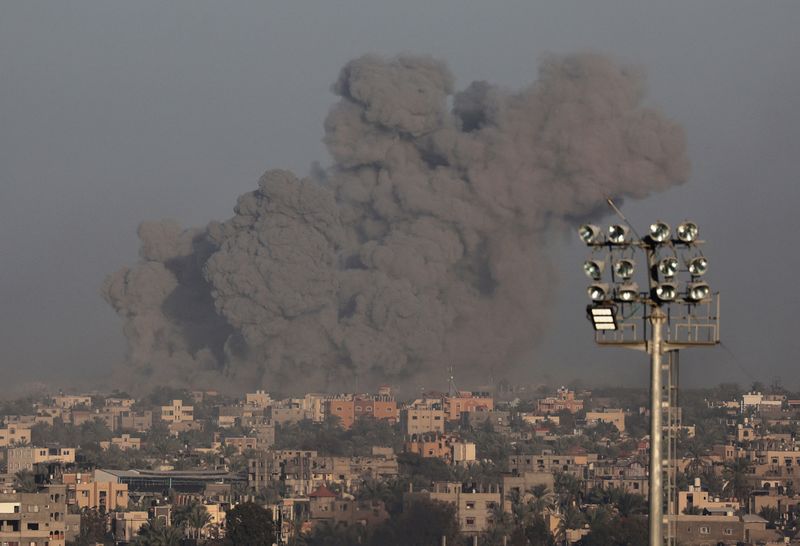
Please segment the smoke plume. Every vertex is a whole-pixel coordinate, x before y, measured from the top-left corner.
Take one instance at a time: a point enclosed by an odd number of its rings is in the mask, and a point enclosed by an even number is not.
[[[352,386],[357,377],[362,388],[384,381],[404,383],[442,376],[447,365],[456,364],[462,377],[487,379],[490,371],[508,368],[533,347],[542,330],[557,274],[545,250],[548,239],[578,219],[596,214],[606,197],[641,198],[684,181],[689,173],[683,129],[643,104],[643,74],[593,53],[543,59],[536,83],[515,93],[481,81],[455,93],[452,75],[443,63],[426,57],[361,57],[345,65],[332,89],[340,98],[326,118],[324,139],[334,164],[302,180],[286,170],[265,172],[256,190],[239,197],[233,218],[188,231],[170,222],[142,223],[140,263],[110,275],[104,287],[104,297],[125,320],[124,331],[129,343],[129,369],[141,382],[278,388],[284,391]]]

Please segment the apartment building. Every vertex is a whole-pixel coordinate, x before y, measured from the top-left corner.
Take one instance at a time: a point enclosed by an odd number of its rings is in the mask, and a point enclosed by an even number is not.
[[[446,396],[443,401],[443,407],[447,421],[459,421],[463,412],[473,412],[477,410],[490,411],[494,409],[494,401],[491,395],[485,392],[474,392],[462,391],[454,396]]]
[[[67,504],[76,506],[80,509],[91,508],[102,510],[108,512],[116,510],[127,510],[129,501],[128,484],[107,480],[96,480],[93,474],[85,473],[65,473],[62,477],[62,483],[66,486]]]
[[[7,449],[7,467],[9,473],[15,473],[21,470],[33,470],[36,464],[49,464],[53,463],[70,464],[75,462],[75,448],[31,447],[16,447]]]
[[[0,448],[17,445],[31,444],[31,431],[29,426],[17,424],[12,424],[5,427],[0,428]]]
[[[496,506],[500,506],[503,498],[499,487],[492,486],[486,489],[467,486],[456,482],[435,482],[430,492],[406,493],[404,497],[404,503],[411,503],[420,498],[427,498],[452,504],[456,507],[456,514],[461,532],[466,535],[475,535],[487,531],[493,519],[493,511]]]
[[[170,405],[160,406],[158,415],[161,420],[170,423],[175,423],[192,422],[194,419],[194,407],[189,405],[185,405],[182,400],[173,400]]]
[[[555,396],[547,397],[537,401],[537,409],[540,414],[557,413],[564,410],[575,413],[584,409],[584,401],[575,398],[575,392],[564,387],[560,387],[557,391]]]
[[[400,413],[400,417],[401,429],[405,435],[411,436],[428,433],[434,433],[443,434],[445,431],[445,412],[440,406],[426,405],[418,405],[402,409]]]
[[[257,408],[263,409],[268,407],[272,404],[272,400],[270,396],[266,391],[262,390],[258,390],[254,393],[245,393],[245,405]]]
[[[625,432],[625,412],[621,409],[605,409],[595,411],[586,411],[586,421],[587,425],[592,425],[598,423],[606,423],[614,425],[620,433]]]
[[[339,419],[339,425],[346,430],[352,427],[355,420],[355,411],[356,401],[348,396],[343,396],[330,399],[325,401],[324,409],[326,417],[335,417]]]
[[[59,395],[53,397],[53,405],[62,409],[70,409],[79,406],[83,406],[89,408],[92,406],[92,398],[88,395]]]
[[[132,511],[128,512],[113,512],[111,521],[112,525],[112,530],[116,543],[121,543],[126,544],[132,542],[138,535],[139,531],[148,521],[148,513],[144,511]]]
[[[129,434],[123,434],[118,437],[114,437],[109,441],[100,441],[100,447],[105,450],[109,449],[112,447],[116,447],[123,451],[132,450],[139,450],[141,447],[141,439],[137,437],[133,437]]]
[[[45,492],[33,493],[0,493],[0,545],[13,544],[29,546],[64,546],[66,538],[66,528],[65,521],[67,512],[66,497],[63,493],[64,487],[53,486]]]

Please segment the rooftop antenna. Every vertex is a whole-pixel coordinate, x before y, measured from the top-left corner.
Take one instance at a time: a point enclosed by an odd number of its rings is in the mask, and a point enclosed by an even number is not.
[[[448,394],[450,397],[454,397],[458,396],[459,392],[457,387],[455,383],[454,374],[454,366],[451,364],[448,368],[449,379],[448,386]]]

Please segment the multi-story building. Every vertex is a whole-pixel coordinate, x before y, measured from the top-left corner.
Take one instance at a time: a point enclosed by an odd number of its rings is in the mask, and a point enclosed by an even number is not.
[[[119,418],[118,428],[124,430],[130,430],[136,432],[144,432],[148,431],[152,428],[153,412],[149,410],[137,411],[130,409],[119,413]]]
[[[108,512],[116,510],[127,510],[129,501],[128,485],[124,483],[119,483],[115,480],[96,481],[93,474],[81,473],[65,473],[62,477],[63,484],[67,486],[67,501],[69,505],[76,505],[79,509],[92,508]]]
[[[575,392],[564,387],[557,389],[557,395],[538,400],[537,405],[537,409],[540,414],[557,413],[565,410],[571,413],[576,413],[584,408],[584,401],[575,398]]]
[[[193,410],[194,410],[193,406],[185,405],[182,400],[173,400],[171,404],[159,407],[159,418],[163,421],[170,423],[175,423],[190,422],[194,420]]]
[[[518,475],[528,472],[548,472],[553,474],[565,472],[584,479],[588,476],[589,466],[597,463],[598,458],[597,454],[560,455],[545,453],[540,454],[509,455],[508,464],[509,472]]]
[[[403,502],[409,504],[420,498],[427,498],[452,504],[456,507],[456,514],[461,532],[467,535],[476,535],[486,531],[493,520],[493,514],[495,507],[500,506],[502,501],[502,496],[499,487],[491,487],[487,489],[472,487],[453,482],[435,482],[430,492],[406,493]]]
[[[400,412],[401,431],[408,436],[430,433],[436,433],[443,434],[445,430],[445,413],[441,406],[433,405],[424,405],[420,404],[411,407],[405,408]]]
[[[340,396],[325,401],[325,415],[328,417],[334,417],[339,419],[339,425],[346,430],[352,427],[355,420],[355,411],[356,401],[348,395]]]
[[[45,492],[35,493],[0,493],[0,544],[7,545],[14,544],[28,546],[65,546],[66,530],[65,522],[67,511],[66,496],[63,492],[63,487],[53,486]]]
[[[59,395],[54,397],[53,398],[53,405],[62,409],[70,409],[79,406],[83,406],[89,409],[92,405],[92,398],[88,395]]]
[[[129,434],[123,434],[118,437],[114,437],[109,441],[100,441],[100,447],[105,450],[106,450],[112,447],[116,447],[123,451],[132,450],[139,450],[141,447],[141,439],[137,437],[133,437]]]
[[[602,423],[606,423],[614,425],[620,433],[625,431],[625,412],[621,409],[604,409],[597,411],[586,411],[586,421],[587,425],[592,425],[599,422]]]
[[[461,391],[456,396],[444,396],[443,407],[447,421],[459,421],[463,412],[473,412],[477,410],[490,411],[494,409],[494,401],[490,393]]]
[[[33,470],[36,464],[50,464],[54,463],[69,464],[75,462],[75,448],[47,447],[16,447],[7,449],[7,468],[10,473],[15,473],[21,470]]]
[[[17,445],[31,444],[31,431],[29,426],[20,424],[11,424],[0,429],[0,447],[5,447]]]
[[[128,544],[134,540],[138,535],[139,531],[148,521],[148,513],[143,511],[132,511],[128,512],[113,512],[112,523],[112,530],[116,543]]]
[[[254,393],[245,393],[245,405],[263,409],[269,407],[272,403],[270,395],[266,391],[258,390]]]
[[[382,501],[360,501],[344,498],[340,498],[325,486],[321,486],[309,494],[309,513],[312,526],[324,522],[328,523],[334,526],[340,525],[344,526],[361,525],[367,528],[373,528],[387,520],[389,516]]]
[[[377,396],[358,395],[355,399],[355,419],[366,418],[371,418],[393,422],[397,422],[399,415],[398,409],[396,401],[392,398]]]
[[[473,410],[461,412],[461,426],[473,429],[477,429],[489,426],[494,432],[503,433],[508,433],[511,429],[511,415],[509,411],[491,410],[485,407],[480,407]]]

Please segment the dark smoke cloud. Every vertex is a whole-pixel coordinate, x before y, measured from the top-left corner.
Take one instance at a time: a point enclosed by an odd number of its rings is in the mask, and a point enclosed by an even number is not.
[[[452,75],[443,63],[429,58],[365,56],[346,64],[332,90],[341,97],[325,121],[325,142],[335,162],[306,180],[285,171],[267,171],[256,190],[239,198],[233,218],[198,230],[184,230],[170,222],[141,224],[141,263],[109,276],[103,291],[108,302],[124,317],[132,373],[162,382],[279,388],[289,390],[350,386],[357,376],[364,387],[379,381],[407,382],[442,375],[447,364],[456,364],[462,376],[487,381],[489,371],[506,369],[532,348],[544,325],[556,272],[547,256],[546,241],[576,219],[592,215],[607,196],[641,198],[684,181],[689,173],[683,130],[643,103],[643,74],[593,53],[543,59],[537,82],[516,93],[479,81],[454,94]]]

